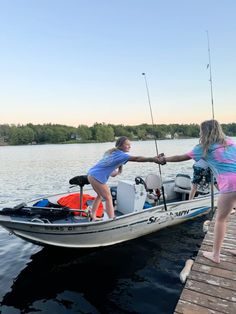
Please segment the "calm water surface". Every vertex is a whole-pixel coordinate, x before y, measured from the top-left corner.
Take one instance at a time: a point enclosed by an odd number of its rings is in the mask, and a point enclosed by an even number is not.
[[[198,250],[203,237],[202,224],[206,217],[180,225],[166,229],[150,235],[118,245],[98,249],[82,250],[51,248],[44,248],[28,243],[9,234],[0,227],[0,304],[1,313],[6,314],[35,313],[65,314],[78,313],[124,313],[167,314],[173,312],[183,287],[179,279],[179,274],[183,267],[186,259],[194,257]],[[69,187],[69,179],[75,175],[86,174],[87,170],[101,157],[105,150],[112,147],[113,143],[97,144],[50,145],[34,146],[0,147],[0,183],[1,187],[0,202],[0,207],[12,205],[45,195],[67,191]],[[159,153],[164,151],[167,155],[185,153],[197,143],[197,138],[187,140],[168,140],[158,142]],[[158,166],[151,163],[130,163],[125,164],[124,170],[119,179],[133,179],[137,176],[144,176],[148,173],[158,172]],[[161,168],[163,178],[168,179],[172,178],[178,173],[187,173],[192,174],[192,160],[178,164],[169,164]],[[130,154],[135,155],[153,156],[156,154],[154,141],[146,142],[133,142]],[[118,179],[112,178],[113,182]]]

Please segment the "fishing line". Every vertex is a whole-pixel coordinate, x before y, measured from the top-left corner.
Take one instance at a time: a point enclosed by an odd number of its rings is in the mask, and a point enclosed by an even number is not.
[[[145,83],[147,94],[148,102],[150,111],[151,119],[153,130],[154,139],[156,151],[156,154],[159,155],[158,150],[157,142],[155,134],[154,123],[152,108],[150,98],[149,90],[146,77],[146,73],[142,73],[142,74],[144,77]],[[161,187],[163,199],[164,207],[167,212],[166,200],[165,197],[163,182],[162,177],[161,167],[159,163],[158,165],[159,171],[161,183]]]

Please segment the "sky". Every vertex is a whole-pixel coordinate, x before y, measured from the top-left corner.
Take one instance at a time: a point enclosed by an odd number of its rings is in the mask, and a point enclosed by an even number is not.
[[[236,122],[236,96],[235,92],[236,54],[236,0],[52,0],[0,0],[0,124],[42,124],[47,123],[77,126],[82,124],[91,126],[95,123],[134,125],[152,122],[148,97],[149,93],[154,124],[168,124],[175,123],[182,124],[199,123],[204,120],[212,118],[212,107],[208,45],[207,32],[209,37],[211,63],[214,117],[221,123],[229,123]],[[145,84],[146,77],[148,92]]]

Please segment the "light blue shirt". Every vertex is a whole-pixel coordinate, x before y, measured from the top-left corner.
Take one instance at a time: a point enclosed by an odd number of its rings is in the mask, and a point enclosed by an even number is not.
[[[89,175],[93,177],[98,181],[101,183],[105,184],[108,180],[112,172],[120,166],[124,164],[129,160],[130,156],[130,155],[118,149],[118,150],[113,151],[111,154],[105,155],[104,156],[100,161],[91,168],[89,169],[88,174]]]

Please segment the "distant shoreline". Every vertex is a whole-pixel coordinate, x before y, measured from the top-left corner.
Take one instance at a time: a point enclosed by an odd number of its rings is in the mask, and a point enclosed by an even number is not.
[[[37,143],[19,144],[14,144],[4,143],[0,143],[0,147],[7,146],[32,146],[51,145],[58,145],[77,144],[99,144],[110,143],[114,143],[114,141],[96,142],[98,141],[72,141],[70,142],[53,143],[47,142],[49,143]],[[171,140],[175,140],[192,139],[199,139],[196,137],[180,137],[178,138],[171,138],[155,139],[158,141]],[[148,139],[142,140],[136,139],[132,139],[132,142],[139,142],[154,141],[154,139]]]
[[[156,125],[144,124],[133,126],[116,125],[101,123],[96,123],[91,127],[84,125],[80,125],[76,128],[62,125],[55,125],[51,124],[41,125],[35,125],[31,124],[14,126],[16,125],[0,125],[0,146],[15,145],[33,145],[52,144],[93,143],[100,143],[113,142],[121,136],[126,136],[132,141],[162,140],[177,139],[184,139],[199,138],[199,124],[184,124]],[[236,123],[221,125],[225,134],[231,137],[236,135]]]

